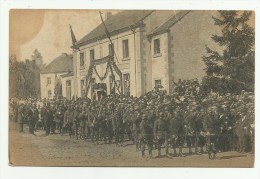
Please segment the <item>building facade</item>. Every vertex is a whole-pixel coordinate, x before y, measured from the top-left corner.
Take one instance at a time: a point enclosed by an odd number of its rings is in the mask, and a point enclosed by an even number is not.
[[[211,35],[219,32],[219,29],[214,29],[214,23],[212,16],[216,12],[202,11],[123,11],[109,17],[104,22],[108,31],[113,44],[114,54],[114,61],[122,73],[122,83],[119,83],[123,93],[128,95],[139,96],[153,89],[157,86],[161,86],[168,92],[172,91],[173,85],[172,81],[192,79],[196,78],[200,80],[205,75],[203,70],[205,67],[201,57],[205,54],[205,45],[211,45]],[[104,25],[100,24],[95,29],[75,43],[72,47],[73,51],[74,94],[79,97],[84,96],[86,92],[86,78],[92,61],[100,60],[109,55],[109,51],[111,47],[110,42],[106,35]],[[88,92],[87,96],[91,98],[95,92],[93,90],[93,84],[100,83],[106,84],[106,93],[110,94],[113,86],[111,78],[112,73],[106,62],[96,65],[91,81],[92,87]],[[115,75],[116,81],[119,81],[119,76]],[[116,70],[112,72],[116,75]]]
[[[63,53],[63,54],[56,58],[49,64],[42,69],[41,72],[40,76],[40,80],[41,88],[40,86],[41,92],[41,99],[52,99],[56,96],[62,96],[67,98],[70,99],[72,98],[74,94],[73,87],[73,78],[70,76],[73,76],[73,58],[72,54],[69,55],[65,53]]]
[[[99,25],[79,40],[77,41],[71,28],[73,55],[63,54],[42,70],[41,75],[41,98],[53,98],[55,95],[55,87],[58,82],[61,87],[61,95],[69,99],[73,97],[81,97],[85,96],[92,98],[96,96],[100,89],[108,95],[114,92],[138,97],[152,90],[156,87],[164,88],[169,94],[173,90],[174,86],[173,81],[196,79],[201,80],[205,74],[204,70],[205,66],[202,60],[202,56],[206,53],[205,48],[206,45],[212,48],[216,48],[211,38],[212,35],[220,33],[220,29],[214,25],[214,21],[211,17],[217,15],[216,11],[144,11],[137,10],[133,11],[122,11],[114,15],[109,14],[103,23]],[[111,53],[116,67],[112,68],[109,62],[111,59]]]

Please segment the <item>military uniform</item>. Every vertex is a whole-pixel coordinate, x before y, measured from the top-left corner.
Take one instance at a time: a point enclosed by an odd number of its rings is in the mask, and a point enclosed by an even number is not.
[[[174,142],[172,146],[174,149],[174,153],[176,156],[176,147],[179,147],[179,156],[184,156],[183,152],[182,154],[182,149],[184,141],[184,125],[182,117],[180,114],[180,112],[176,112],[174,118],[173,117],[170,121],[170,127],[171,135],[173,139],[171,140]]]
[[[25,117],[24,114],[25,116],[24,111],[25,113],[24,109],[24,105],[23,104],[19,106],[21,107],[18,108],[18,118],[19,128],[19,132],[23,132],[24,118]]]
[[[73,126],[75,133],[75,137],[78,141],[78,137],[79,125],[79,117],[78,119],[80,111],[79,112],[78,108],[75,107],[73,111],[72,112]]]
[[[144,114],[142,117],[142,120],[140,124],[140,131],[141,145],[142,157],[146,156],[145,155],[145,148],[147,145],[149,153],[149,157],[152,158],[153,139],[153,126],[152,121],[148,120],[146,116]]]
[[[85,122],[87,119],[87,114],[85,110],[81,110],[83,111],[79,114],[78,119],[79,117],[80,134],[80,137],[83,139],[85,139],[86,135],[85,131],[86,127],[86,122]]]
[[[46,122],[44,122],[46,126],[45,125],[46,135],[47,135],[51,134],[50,133],[52,122],[53,124],[54,116],[52,111],[49,106],[48,108],[47,106],[47,109],[44,116],[44,121]]]
[[[62,132],[63,134],[65,131],[69,131],[67,132],[72,133],[73,119],[73,111],[70,106],[65,112],[64,116],[64,120]]]
[[[195,153],[200,154],[198,150],[199,146],[201,148],[200,151],[202,152],[203,149],[201,145],[203,144],[203,140],[202,142],[203,139],[201,135],[200,134],[203,129],[203,125],[202,121],[204,114],[196,114],[195,118],[194,116],[194,120],[191,124],[194,131],[195,137]]]
[[[140,146],[140,124],[142,121],[140,114],[140,113],[134,116],[136,116],[136,117],[133,122],[132,132],[134,140],[134,142],[136,146],[136,150],[139,150]]]
[[[114,114],[112,120],[112,124],[115,137],[115,142],[117,146],[120,142],[121,145],[123,141],[123,134],[124,136],[122,128],[123,126],[122,111],[118,109],[117,110]]]
[[[165,147],[165,151],[167,156],[168,156],[168,136],[169,128],[169,124],[167,120],[163,119],[164,117],[162,113],[160,113],[158,118],[154,123],[153,134],[154,132],[154,138],[155,138],[157,142],[158,154],[159,158],[161,155],[161,148],[164,142]]]

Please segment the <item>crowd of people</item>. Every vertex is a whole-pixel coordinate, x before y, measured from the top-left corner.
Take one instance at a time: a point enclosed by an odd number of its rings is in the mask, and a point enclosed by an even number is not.
[[[221,95],[217,93],[210,93],[206,94],[200,91],[200,85],[197,80],[191,80],[189,81],[180,81],[175,84],[175,90],[169,94],[165,91],[159,88],[149,92],[139,97],[128,96],[116,94],[107,96],[98,101],[86,98],[60,99],[52,99],[36,100],[30,99],[22,101],[21,100],[11,99],[10,106],[10,118],[19,124],[20,128],[20,132],[24,132],[23,125],[28,124],[30,133],[33,134],[38,130],[45,130],[47,135],[58,133],[63,134],[68,133],[70,137],[93,142],[95,144],[110,144],[114,143],[117,146],[124,146],[124,142],[131,141],[135,144],[136,150],[141,152],[142,157],[148,157],[153,158],[152,151],[157,150],[158,157],[162,156],[162,148],[166,157],[181,156],[185,156],[193,154],[212,153],[226,151],[249,152],[254,152],[254,94],[249,92],[242,91],[241,94],[229,94]],[[187,152],[183,152],[183,148],[187,148]],[[148,155],[144,154],[147,149]]]

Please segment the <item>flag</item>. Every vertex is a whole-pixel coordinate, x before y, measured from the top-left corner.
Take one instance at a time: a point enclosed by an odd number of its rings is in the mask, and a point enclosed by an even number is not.
[[[72,27],[69,23],[71,35],[72,40],[72,44],[74,47],[77,41],[72,29]]]

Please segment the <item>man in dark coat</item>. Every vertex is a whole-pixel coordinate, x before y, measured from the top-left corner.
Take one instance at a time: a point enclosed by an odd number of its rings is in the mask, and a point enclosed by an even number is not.
[[[55,112],[54,116],[54,120],[56,124],[56,126],[60,133],[61,133],[62,128],[63,124],[64,114],[65,113],[64,109],[62,105],[59,105],[56,111]]]
[[[180,148],[179,149],[179,156],[185,157],[183,156],[186,156],[182,153],[182,149],[184,141],[184,136],[185,136],[184,132],[184,128],[183,117],[180,110],[177,110],[175,113],[174,117],[170,120],[170,125],[169,125],[171,133],[172,140],[173,144],[172,143],[174,150],[174,155],[176,155],[176,147]]]
[[[74,106],[70,105],[69,105],[67,110],[66,110],[64,114],[64,118],[63,122],[64,121],[63,125],[62,134],[65,132],[69,132],[70,134],[72,133],[73,119],[73,111],[72,107]]]
[[[164,142],[165,148],[166,156],[169,157],[168,150],[168,142],[169,124],[168,122],[165,118],[164,120],[164,116],[162,112],[160,112],[158,117],[156,121],[154,123],[153,134],[154,132],[154,138],[155,138],[157,142],[158,152],[158,157],[161,157],[161,148]]]
[[[140,124],[140,131],[141,145],[142,157],[145,157],[145,148],[147,145],[149,152],[149,158],[152,158],[153,139],[153,125],[151,120],[148,120],[148,119],[144,113],[142,116],[142,120]]]
[[[202,144],[202,138],[201,134],[200,134],[203,129],[203,125],[202,120],[203,119],[205,115],[204,110],[201,109],[199,113],[196,113],[195,117],[194,115],[194,120],[191,124],[194,131],[195,137],[195,153],[200,155],[201,153],[199,152],[199,148],[201,145],[199,144]],[[202,147],[201,150],[203,150]]]
[[[72,111],[73,115],[72,113],[73,121],[73,127],[75,131],[75,136],[78,141],[78,136],[79,124],[80,122],[78,117],[80,113],[79,107],[77,106],[75,106],[73,112]]]
[[[120,108],[117,108],[113,116],[112,120],[113,132],[114,130],[115,140],[116,146],[118,146],[118,144],[122,145],[123,141],[123,137],[122,137],[124,134],[122,130],[123,124],[123,117],[122,112]]]
[[[23,103],[19,106],[18,111],[18,116],[19,130],[20,133],[24,132],[23,130],[24,118],[25,116],[24,111],[25,113],[24,108],[24,104]]]
[[[140,148],[140,124],[142,120],[141,115],[141,113],[140,112],[136,112],[137,114],[135,115],[134,113],[134,118],[135,116],[133,123],[132,132],[134,140],[134,142],[136,146],[136,150],[137,152]]]
[[[31,106],[27,111],[27,115],[29,128],[29,133],[34,135],[36,121],[38,120],[38,111],[36,107],[35,106]]]
[[[52,110],[51,111],[49,104],[46,108],[46,109],[44,117],[45,128],[46,132],[46,136],[48,136],[50,133],[51,126],[53,122],[54,118],[54,116]]]

